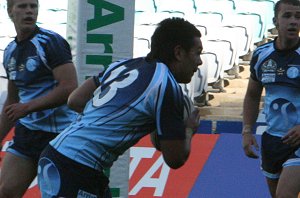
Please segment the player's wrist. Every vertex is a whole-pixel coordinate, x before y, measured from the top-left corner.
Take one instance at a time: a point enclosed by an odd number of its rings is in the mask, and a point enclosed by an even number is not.
[[[243,126],[242,135],[245,135],[252,134],[252,126],[250,125],[245,125]]]
[[[191,128],[187,127],[185,130],[187,135],[190,137],[194,135],[196,132],[197,131]]]

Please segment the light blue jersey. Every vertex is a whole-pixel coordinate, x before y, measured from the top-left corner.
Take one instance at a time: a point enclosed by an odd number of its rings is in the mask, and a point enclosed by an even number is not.
[[[157,129],[159,139],[185,139],[185,128],[183,120],[184,98],[181,88],[174,78],[167,66],[162,63],[153,62],[149,63],[143,58],[121,61],[111,64],[105,72],[99,75],[99,79],[100,85],[94,93],[94,97],[88,102],[81,117],[80,117],[50,143],[59,152],[71,159],[97,170],[104,168],[110,167],[117,158],[144,136]]]
[[[16,39],[9,44],[4,51],[4,65],[8,79],[14,82],[19,92],[20,103],[25,103],[31,101],[31,100],[45,95],[52,91],[57,84],[54,78],[52,71],[57,66],[72,62],[72,58],[69,45],[64,38],[52,31],[37,27],[35,31],[31,37],[23,41],[19,42]],[[76,116],[74,112],[65,105],[59,107],[31,113],[25,117],[20,119],[20,123],[32,130],[39,130],[57,133],[65,129]]]
[[[267,128],[267,132],[272,135],[280,137],[284,136],[288,130],[295,126],[300,124],[300,72],[300,51],[299,44],[293,49],[284,51],[275,49],[275,42],[271,42],[258,47],[255,51],[251,63],[251,75],[252,79],[259,81],[263,84],[265,88],[264,111],[266,116]]]

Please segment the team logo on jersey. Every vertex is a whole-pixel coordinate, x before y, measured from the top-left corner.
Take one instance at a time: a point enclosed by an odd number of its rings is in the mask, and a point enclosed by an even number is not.
[[[287,70],[287,74],[288,78],[294,79],[298,77],[299,75],[299,69],[296,67],[289,67]]]
[[[9,72],[14,71],[16,66],[16,61],[14,57],[12,57],[9,62],[7,67],[8,71]]]
[[[262,64],[262,72],[275,72],[277,67],[277,65],[275,61],[271,59],[270,59],[266,61]]]
[[[300,147],[295,153],[299,158],[300,156]],[[299,194],[300,196],[300,193]]]
[[[263,73],[262,76],[262,80],[261,78],[262,83],[270,83],[275,82],[275,79],[276,77],[275,73]]]
[[[285,71],[285,70],[280,67],[281,68],[277,69],[277,75],[283,75]]]
[[[25,66],[26,65],[22,64],[18,66],[18,71],[24,71],[25,67]]]
[[[36,57],[29,57],[27,60],[26,64],[26,68],[27,70],[32,72],[32,71],[36,70],[37,66],[38,66],[38,62]]]
[[[60,179],[60,175],[57,168],[53,162],[49,159],[45,157],[43,157],[39,160],[38,171],[38,177],[40,178],[39,181],[38,180],[40,186],[43,186],[45,191],[54,195],[57,194],[58,194],[60,187],[61,184]],[[46,183],[49,183],[49,185],[46,185]],[[48,178],[52,178],[51,180]]]
[[[280,118],[280,123],[277,127],[277,129],[281,130],[285,130],[291,128],[297,123],[298,117],[297,113],[297,109],[293,103],[287,100],[282,98],[279,98],[271,102],[269,110],[270,111],[270,115],[273,115],[274,118]]]

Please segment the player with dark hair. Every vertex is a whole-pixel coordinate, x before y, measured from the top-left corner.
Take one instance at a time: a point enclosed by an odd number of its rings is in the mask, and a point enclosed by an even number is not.
[[[244,125],[242,133],[243,137],[243,146],[245,154],[249,157],[258,159],[258,155],[253,151],[252,146],[259,148],[255,138],[252,134],[252,129],[256,121],[259,111],[259,105],[263,88],[265,89],[264,112],[266,116],[267,128],[262,136],[261,151],[262,160],[261,167],[266,178],[271,196],[275,198],[296,198],[300,191],[300,99],[300,41],[299,37],[300,25],[300,0],[279,0],[275,5],[273,21],[278,31],[278,36],[275,40],[258,47],[253,54],[250,66],[251,74],[244,102],[244,108],[243,119]]]
[[[75,119],[76,113],[68,108],[66,104],[69,95],[77,86],[77,80],[76,73],[72,58],[70,47],[66,40],[55,32],[38,27],[36,24],[38,13],[38,0],[7,0],[7,11],[9,16],[14,24],[17,35],[13,41],[9,43],[4,52],[4,57],[3,64],[7,74],[8,82],[8,94],[1,114],[0,127],[0,140],[2,141],[10,130],[15,126],[15,134],[13,138],[13,143],[9,146],[2,162],[0,178],[0,198],[9,198],[22,197],[33,180],[36,177],[38,160],[41,152],[50,140],[54,138]]]
[[[77,197],[81,192],[94,197],[109,197],[108,179],[103,173],[103,169],[111,167],[115,160],[144,136],[154,131],[158,148],[162,153],[164,160],[171,168],[176,169],[184,165],[189,156],[192,136],[196,130],[199,120],[197,109],[184,121],[184,111],[186,103],[179,83],[189,83],[198,66],[202,64],[200,56],[202,51],[201,34],[194,25],[181,18],[172,18],[164,20],[159,24],[152,37],[151,50],[147,57],[143,57],[115,62],[97,76],[89,79],[71,94],[68,103],[71,108],[82,113],[82,116],[73,123],[51,142],[42,154],[39,163],[38,184],[44,197]]]

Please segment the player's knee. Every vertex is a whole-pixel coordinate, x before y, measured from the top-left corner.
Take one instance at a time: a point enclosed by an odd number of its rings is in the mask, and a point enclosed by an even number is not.
[[[18,191],[17,187],[7,185],[3,183],[1,183],[0,186],[0,197],[3,198],[18,198],[22,197],[23,193]]]
[[[294,192],[290,189],[285,188],[283,189],[277,189],[276,194],[276,198],[290,198],[294,197],[296,198],[298,194],[297,192]]]
[[[0,187],[0,197],[3,198],[8,198],[12,197],[11,190],[7,188],[5,188],[2,184]]]

